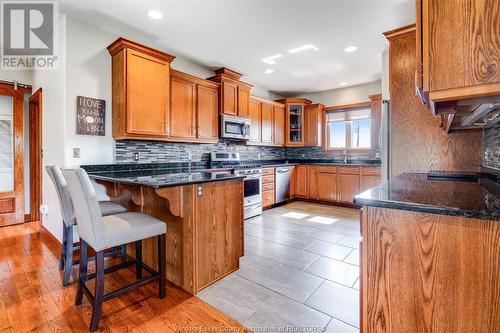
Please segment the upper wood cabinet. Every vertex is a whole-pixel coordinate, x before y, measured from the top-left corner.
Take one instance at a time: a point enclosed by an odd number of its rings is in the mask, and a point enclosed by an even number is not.
[[[119,38],[107,48],[112,58],[112,95],[113,139],[128,139],[165,140],[169,132],[169,109],[170,103],[169,88],[170,82],[169,78],[170,64],[175,57],[122,38]]]
[[[275,146],[284,146],[284,105],[257,97],[251,96],[249,104],[249,117],[251,122],[250,133],[250,139],[248,143],[252,145]]]
[[[274,124],[273,128],[274,132],[273,138],[274,144],[279,146],[283,146],[285,142],[285,132],[284,128],[285,120],[285,108],[282,106],[275,106],[277,105],[273,106],[274,118]]]
[[[267,143],[272,144],[273,142],[274,112],[273,105],[263,102],[261,104],[261,113],[262,119],[261,123],[262,139],[262,143]]]
[[[203,142],[214,142],[218,141],[218,92],[219,84],[209,81],[175,70],[171,70],[171,92],[170,131],[169,140],[174,141]]]
[[[261,108],[261,102],[255,98],[251,97],[249,101],[249,108],[250,130],[250,142],[260,143],[262,139],[262,132],[261,121],[262,117]]]
[[[285,146],[289,147],[298,146],[304,146],[305,126],[305,116],[304,118],[305,111],[305,106],[311,104],[311,101],[304,99],[297,99],[290,98],[286,99],[283,99],[275,101],[279,103],[285,104]]]
[[[305,106],[304,121],[304,146],[317,147],[322,147],[322,133],[324,113],[323,114],[324,106],[321,104],[311,104]]]
[[[250,101],[250,92],[253,85],[240,81],[241,74],[227,68],[221,68],[215,71],[216,75],[208,79],[209,80],[219,83],[221,86],[219,94],[219,112],[222,114],[226,114],[235,116],[248,117],[249,115]]]
[[[499,34],[500,6],[498,0],[484,0],[480,1],[466,0],[416,0],[416,29],[417,47],[416,51],[417,61],[416,75],[415,79],[417,90],[423,92],[423,99],[428,98],[431,103],[439,103],[430,107],[438,114],[441,107],[450,112],[450,103],[440,105],[439,102],[462,100],[494,95],[500,95],[500,41]]]

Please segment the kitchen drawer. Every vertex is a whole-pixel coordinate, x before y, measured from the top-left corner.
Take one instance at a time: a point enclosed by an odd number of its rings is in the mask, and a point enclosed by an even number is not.
[[[274,182],[268,182],[270,183],[265,183],[262,185],[262,189],[263,193],[265,191],[274,191],[275,189],[275,184]]]
[[[275,168],[263,168],[262,171],[262,175],[265,176],[270,175],[274,175],[275,173]]]
[[[263,184],[267,183],[274,182],[275,178],[274,174],[270,175],[267,175],[262,177],[262,182]]]
[[[315,166],[317,172],[330,173],[336,173],[337,171],[337,167],[333,166]]]
[[[275,202],[275,191],[273,190],[269,191],[263,191],[262,199],[263,203],[262,202],[263,207],[268,207],[272,206]]]
[[[381,175],[381,168],[379,167],[361,167],[360,169],[360,173],[363,175]]]
[[[358,167],[348,167],[340,166],[337,168],[337,172],[340,174],[348,174],[359,175],[360,171],[360,168]]]

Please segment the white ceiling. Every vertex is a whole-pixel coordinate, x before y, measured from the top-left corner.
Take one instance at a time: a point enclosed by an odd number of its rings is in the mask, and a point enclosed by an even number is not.
[[[157,46],[175,55],[182,56],[212,68],[226,66],[244,74],[244,80],[281,94],[288,95],[339,88],[342,81],[349,86],[379,80],[381,76],[381,54],[386,44],[381,33],[415,21],[414,0],[143,0],[88,0],[82,1],[60,0],[61,7],[78,18],[119,34],[123,29],[139,31]],[[288,50],[306,44],[314,44],[320,51],[311,50],[292,55],[287,53]],[[159,21],[154,21],[145,14],[148,9],[156,9],[162,12],[164,17]],[[279,53],[285,55],[272,66],[263,63],[261,59]],[[349,55],[342,50],[351,45],[359,46],[359,50]],[[266,68],[274,68],[274,74],[264,74]]]

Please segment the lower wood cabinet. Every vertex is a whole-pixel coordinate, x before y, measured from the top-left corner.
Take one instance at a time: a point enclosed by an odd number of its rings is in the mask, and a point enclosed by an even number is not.
[[[302,197],[307,198],[308,196],[308,166],[304,165],[299,165],[295,167],[295,190],[294,192],[296,197]]]
[[[336,167],[317,167],[316,178],[317,190],[316,188],[317,195],[317,199],[323,201],[337,201],[337,194],[338,190],[337,185],[337,176]]]
[[[330,202],[337,202],[353,204],[353,198],[358,194],[381,183],[380,167],[365,167],[337,166],[309,165],[300,165],[295,167],[291,180],[291,197],[302,198]]]
[[[275,168],[269,167],[271,168],[263,168],[262,173],[262,204],[263,208],[268,208],[275,204]]]

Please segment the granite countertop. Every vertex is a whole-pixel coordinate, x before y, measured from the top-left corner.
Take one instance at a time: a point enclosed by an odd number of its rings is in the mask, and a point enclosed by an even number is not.
[[[262,163],[262,167],[278,167],[282,166],[303,164],[304,165],[315,165],[336,166],[351,166],[355,167],[366,166],[380,167],[380,160],[348,160],[348,163],[344,163],[343,161],[334,160],[308,159],[291,159],[279,163],[275,163],[271,162],[267,163]]]
[[[161,188],[209,182],[243,178],[245,177],[233,174],[225,174],[196,170],[168,169],[153,169],[151,170],[117,171],[106,171],[93,173],[89,172],[89,177],[92,179],[108,181],[126,184],[138,185],[151,187],[156,189]]]
[[[500,184],[483,176],[476,177],[454,178],[429,178],[427,174],[416,174],[410,173],[401,175],[391,180],[358,195],[354,199],[354,203],[362,205],[389,208],[455,216],[460,216],[483,219],[500,221]]]

